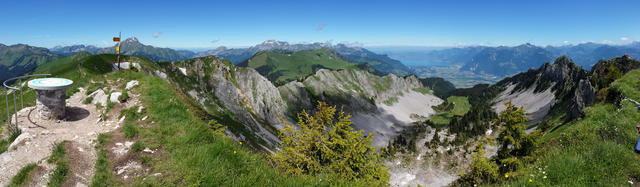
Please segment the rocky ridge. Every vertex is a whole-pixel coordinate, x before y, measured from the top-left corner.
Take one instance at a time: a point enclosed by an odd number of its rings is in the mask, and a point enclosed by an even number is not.
[[[397,110],[404,110],[411,104],[416,103],[410,100],[419,97],[420,107],[425,107],[416,112],[423,116],[428,116],[434,112],[429,110],[431,105],[436,105],[443,101],[432,95],[419,93],[411,89],[424,87],[416,76],[400,77],[392,74],[382,77],[371,74],[365,71],[353,70],[340,70],[336,71],[320,70],[300,81],[293,81],[276,88],[272,83],[253,69],[234,66],[227,60],[221,60],[216,57],[209,56],[177,62],[165,67],[160,74],[166,74],[168,80],[176,85],[210,115],[221,123],[228,119],[237,121],[236,127],[230,128],[232,136],[242,140],[252,137],[258,137],[261,146],[265,146],[269,149],[277,147],[279,140],[277,136],[278,129],[283,127],[281,120],[297,122],[295,114],[303,109],[312,112],[318,101],[325,101],[331,104],[344,107],[345,112],[352,114],[354,124],[364,124],[356,129],[368,129],[367,132],[376,132],[380,139],[379,144],[384,145],[389,136],[393,136],[405,126],[410,125],[411,120],[398,116]],[[373,122],[385,127],[388,132],[377,132],[375,126],[365,127]]]

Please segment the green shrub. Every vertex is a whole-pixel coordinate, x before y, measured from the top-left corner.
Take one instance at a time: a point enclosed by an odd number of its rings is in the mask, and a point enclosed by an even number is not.
[[[501,132],[497,138],[499,145],[500,143],[498,154],[499,158],[507,158],[511,156],[518,156],[518,150],[522,149],[524,140],[526,135],[525,131],[524,131],[526,127],[525,123],[529,119],[525,116],[525,112],[523,107],[518,108],[510,102],[504,102],[506,109],[503,111],[501,111],[498,118],[494,120],[494,124],[502,127]]]
[[[491,183],[498,180],[498,167],[495,162],[490,161],[488,158],[484,157],[485,152],[484,149],[484,143],[480,142],[476,147],[474,151],[474,156],[471,160],[471,163],[467,169],[466,173],[460,174],[460,178],[451,185],[454,186],[475,186],[479,184]]]
[[[336,107],[328,106],[325,102],[320,102],[317,106],[317,111],[312,115],[303,110],[298,116],[300,128],[296,128],[283,120],[285,127],[281,132],[279,136],[282,141],[280,151],[270,157],[273,162],[287,173],[299,175],[304,174],[317,175],[327,171],[336,174],[343,179],[352,180],[360,180],[371,183],[373,186],[386,185],[389,179],[389,174],[383,164],[383,160],[371,145],[373,134],[364,137],[362,131],[355,131],[351,126],[350,115],[345,115],[342,110],[336,116]]]

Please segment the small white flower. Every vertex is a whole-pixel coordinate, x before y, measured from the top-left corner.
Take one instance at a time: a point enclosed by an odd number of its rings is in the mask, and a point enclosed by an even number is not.
[[[547,177],[546,174],[543,178],[544,179],[548,178]]]
[[[633,184],[633,182],[631,180],[627,181],[631,184]]]

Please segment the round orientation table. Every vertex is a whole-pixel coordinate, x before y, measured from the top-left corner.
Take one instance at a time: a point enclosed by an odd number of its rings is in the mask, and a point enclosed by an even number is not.
[[[60,119],[64,118],[65,114],[66,102],[66,88],[72,86],[73,82],[72,80],[61,78],[38,78],[40,79],[35,79],[28,82],[28,86],[36,90],[36,110],[39,115],[40,119]]]

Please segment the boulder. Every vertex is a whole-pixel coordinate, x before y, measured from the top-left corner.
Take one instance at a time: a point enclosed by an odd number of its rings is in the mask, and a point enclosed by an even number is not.
[[[29,133],[28,132],[24,132],[18,136],[10,145],[8,148],[9,151],[14,150],[18,146],[23,143],[29,141],[29,140],[34,137]]]
[[[111,101],[109,102],[120,103],[120,99],[119,101],[118,97],[123,94],[120,92],[114,92],[110,95],[109,100]]]
[[[106,106],[107,104],[107,97],[108,97],[102,89],[98,89],[86,97],[93,97],[92,104],[95,104],[100,103],[102,106]]]
[[[134,87],[138,85],[140,83],[136,80],[131,80],[133,81],[129,81],[126,85],[126,90],[129,90]]]

